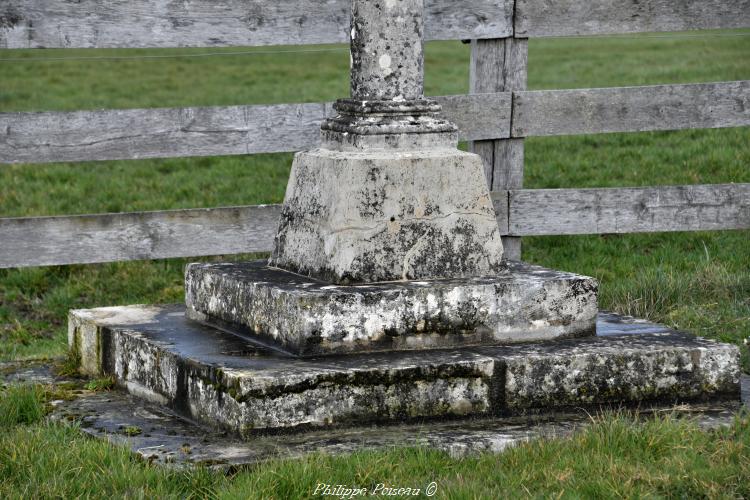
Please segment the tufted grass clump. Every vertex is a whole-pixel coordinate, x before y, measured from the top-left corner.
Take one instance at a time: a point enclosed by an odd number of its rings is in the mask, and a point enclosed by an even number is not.
[[[12,384],[0,389],[0,429],[10,427],[21,424],[32,424],[41,421],[47,413],[45,406],[45,391],[41,386],[29,384]]]

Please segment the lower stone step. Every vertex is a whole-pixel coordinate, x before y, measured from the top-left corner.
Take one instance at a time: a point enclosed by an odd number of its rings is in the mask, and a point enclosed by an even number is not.
[[[383,423],[464,417],[507,416],[554,411],[574,407],[647,402],[678,402],[739,398],[739,348],[681,333],[653,324],[605,313],[599,315],[597,337],[491,347],[471,347],[449,350],[407,351],[297,359],[233,334],[187,320],[184,305],[115,307],[70,311],[69,344],[79,355],[82,372],[92,375],[113,375],[119,385],[135,395],[160,403],[191,419],[248,436],[259,433],[298,430],[379,422]]]
[[[141,400],[123,392],[115,390],[88,394],[56,405],[50,417],[64,421],[80,421],[80,430],[91,436],[125,446],[147,461],[168,464],[194,464],[231,471],[238,466],[256,464],[268,459],[297,458],[311,453],[344,454],[362,450],[385,450],[397,447],[417,447],[447,452],[454,459],[481,453],[500,452],[511,446],[534,439],[566,436],[597,421],[584,411],[557,413],[553,416],[509,417],[496,417],[466,420],[411,423],[400,425],[369,425],[335,430],[325,429],[299,434],[259,436],[243,441],[222,432],[214,432],[204,426],[185,420],[164,407]],[[682,404],[671,408],[642,406],[638,407],[638,415],[645,419],[667,412],[671,415],[689,418],[705,430],[731,425],[741,407],[738,402],[722,401],[713,403]],[[750,410],[750,376],[742,376],[743,404]]]

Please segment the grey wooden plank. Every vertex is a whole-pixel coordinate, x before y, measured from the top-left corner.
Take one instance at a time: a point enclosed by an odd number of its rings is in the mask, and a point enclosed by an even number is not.
[[[470,70],[470,77],[469,86],[471,94],[505,91],[505,80],[503,76],[503,71],[505,55],[505,39],[492,39],[490,40],[472,40],[471,45]],[[494,140],[489,140],[470,141],[469,150],[482,158],[484,166],[485,175],[489,189],[493,188],[492,183],[494,164]]]
[[[443,108],[443,115],[459,127],[459,136],[461,140],[473,140],[503,138],[510,137],[511,115],[511,104],[512,94],[508,92],[431,97],[440,103]]]
[[[318,145],[318,124],[330,111],[330,103],[191,108],[172,108],[26,113],[0,113],[0,163],[26,163],[244,154],[304,150]],[[616,88],[513,92],[513,137],[696,128],[734,127],[750,125],[750,81]],[[507,91],[496,93],[435,97],[444,107],[446,116],[458,124],[461,138],[465,140],[500,139],[509,137],[510,117],[510,95]],[[521,146],[500,142],[486,147],[485,161],[492,161],[492,171],[488,170],[492,189],[518,188],[522,177],[522,157]]]
[[[614,34],[750,27],[750,0],[554,0],[517,0],[515,20],[515,37],[531,37]]]
[[[330,111],[330,103],[308,103],[194,108],[168,108],[30,113],[0,113],[0,163],[27,163],[245,154],[304,150],[318,145],[318,125]],[[514,137],[695,128],[750,126],[750,80],[732,82],[568,90],[520,91],[513,94],[513,123],[511,128],[510,92],[435,97],[444,107],[446,116],[458,125],[461,139],[470,140],[509,138],[509,131]],[[492,189],[517,188],[522,181],[522,147],[506,142],[485,147],[490,185]]]
[[[270,251],[277,229],[281,206],[277,205],[248,206],[124,213],[42,217],[0,218],[0,268],[106,262]],[[503,234],[507,232],[507,191],[492,193],[492,198],[498,212],[498,220]]]
[[[0,219],[0,268],[87,263],[270,251],[280,212],[280,205],[250,206],[129,213]],[[750,184],[729,184],[638,188],[527,190],[495,191],[492,196],[502,234],[518,236],[553,234],[570,234],[733,229],[750,228]]]
[[[0,5],[0,48],[66,48],[228,46],[251,46],[338,43],[348,42],[350,7],[350,0],[191,0],[185,1],[163,0],[4,0]],[[425,0],[425,37],[430,40],[504,37],[512,35],[512,0],[461,0]]]
[[[618,233],[736,229],[750,229],[750,184],[716,184],[708,185],[666,186],[633,188],[557,189],[514,190],[509,192],[509,233],[520,236],[541,235]]]
[[[330,103],[291,104],[192,108],[165,108],[60,112],[34,112],[0,113],[0,163],[30,163],[194,156],[231,155],[270,152],[298,151],[315,147],[319,144],[319,124],[330,111]],[[479,96],[461,95],[434,98],[443,105],[447,116],[458,124],[462,138],[509,137],[511,94],[505,93]]]
[[[0,219],[0,268],[81,263],[87,263],[270,251],[280,212],[280,205],[268,205],[150,212],[48,217],[9,218]]]
[[[324,117],[326,109],[324,104],[299,104],[292,105],[141,109],[63,112],[17,113],[0,113],[0,130],[6,132],[0,136],[0,163],[12,163],[74,161],[239,154],[296,150],[309,147],[317,143],[317,125]]]
[[[524,139],[511,138],[493,141],[495,145],[493,179],[491,186],[492,190],[507,189],[518,189],[522,187],[524,171]],[[528,49],[528,39],[506,39],[503,72],[504,83],[502,91],[524,91],[527,85]]]
[[[514,137],[685,129],[733,127],[750,125],[750,80],[741,81],[695,84],[544,91],[514,92],[512,133]]]
[[[471,48],[470,79],[470,92],[501,92],[526,89],[528,49],[527,39],[506,38],[489,40],[473,40]],[[493,136],[493,140],[474,141],[470,143],[470,150],[482,157],[485,168],[485,175],[490,189],[495,190],[522,188],[524,161],[524,148],[523,139],[498,139],[504,136]],[[521,238],[507,236],[503,238],[504,252],[507,258],[521,260]]]

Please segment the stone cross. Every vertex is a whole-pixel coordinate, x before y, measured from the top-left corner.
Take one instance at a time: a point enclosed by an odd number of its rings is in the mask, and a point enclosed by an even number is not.
[[[502,260],[502,242],[479,156],[458,150],[456,127],[441,116],[440,106],[423,96],[423,0],[353,0],[351,32],[351,95],[335,103],[336,114],[321,124],[321,148],[295,154],[272,254],[268,263],[190,265],[186,273],[187,316],[192,319],[236,329],[298,356],[473,346],[593,334],[597,316],[595,280]],[[352,366],[360,366],[363,358],[351,358]]]
[[[386,281],[467,277],[497,274],[503,270],[501,240],[480,157],[457,150],[457,127],[442,117],[440,105],[423,97],[423,0],[353,0],[351,28],[351,97],[335,102],[336,114],[321,125],[321,149],[296,154],[287,190],[280,224],[269,265],[338,284]]]
[[[337,114],[322,125],[322,147],[295,155],[270,266],[266,262],[194,263],[186,268],[186,322],[179,307],[137,306],[70,312],[70,346],[81,355],[82,370],[97,376],[111,375],[134,395],[164,404],[184,417],[228,430],[252,441],[259,434],[434,419],[480,417],[499,433],[506,420],[492,422],[493,415],[519,416],[578,407],[679,399],[736,398],[739,392],[739,349],[655,328],[605,314],[603,336],[580,341],[573,337],[593,337],[597,320],[597,280],[519,262],[501,263],[502,245],[479,156],[456,150],[456,128],[440,116],[440,107],[422,96],[422,0],[353,0],[351,97],[336,102]],[[655,335],[627,335],[634,327],[662,332]],[[310,449],[311,443],[295,436],[295,440]],[[540,343],[565,337],[565,342]]]

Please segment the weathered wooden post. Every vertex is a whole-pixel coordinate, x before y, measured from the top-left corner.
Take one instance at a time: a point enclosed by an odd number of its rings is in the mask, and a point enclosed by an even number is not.
[[[423,96],[422,0],[353,1],[351,97],[336,102],[336,114],[321,126],[322,147],[295,155],[271,260],[221,264],[190,264],[186,270],[186,308],[139,306],[74,312],[71,316],[70,339],[88,373],[111,373],[130,391],[166,404],[192,419],[229,429],[247,438],[261,432],[428,418],[515,415],[547,409],[678,396],[687,398],[736,394],[737,349],[677,335],[652,343],[630,338],[594,338],[597,314],[597,284],[593,278],[502,260],[503,249],[480,157],[456,149],[456,127],[440,116],[440,106]]]
[[[526,90],[527,80],[528,39],[509,37],[500,39],[472,40],[471,44],[470,93],[504,92]],[[492,191],[518,189],[523,188],[524,162],[524,138],[510,138],[504,139],[473,141],[470,145],[470,150],[482,157],[485,167],[485,174],[488,185]],[[521,260],[521,238],[508,236],[503,238],[504,251],[507,258],[514,260]]]

